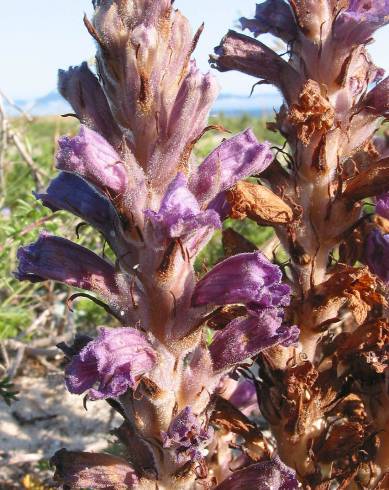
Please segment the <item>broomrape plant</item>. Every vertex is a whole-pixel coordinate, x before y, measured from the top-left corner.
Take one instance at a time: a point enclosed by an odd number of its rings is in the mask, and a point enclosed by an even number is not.
[[[35,243],[19,249],[17,278],[34,282],[50,279],[89,291],[118,320],[118,328],[100,328],[95,339],[79,335],[72,346],[60,345],[68,360],[65,371],[66,389],[91,401],[104,400],[124,417],[115,434],[125,448],[123,457],[61,450],[53,458],[57,480],[67,488],[146,489],[280,489],[315,488],[388,488],[389,455],[387,282],[389,275],[389,235],[385,235],[389,216],[389,164],[386,141],[372,137],[389,108],[387,80],[371,61],[365,47],[375,30],[389,19],[389,1],[269,0],[257,6],[256,19],[242,19],[242,25],[257,36],[267,31],[286,42],[288,60],[251,37],[231,31],[216,50],[211,62],[221,71],[236,69],[277,86],[286,99],[270,128],[286,137],[288,146],[273,155],[269,143],[259,143],[250,129],[224,141],[199,165],[192,155],[193,146],[209,128],[206,117],[219,91],[212,74],[201,75],[192,56],[202,28],[193,37],[187,19],[166,0],[94,0],[94,18],[84,23],[97,43],[97,79],[85,63],[59,74],[59,90],[72,106],[81,125],[78,137],[60,139],[56,163],[60,172],[44,193],[35,195],[49,209],[70,211],[101,233],[116,257],[114,262],[68,240],[43,233]],[[281,269],[237,233],[227,229],[224,238],[229,256],[199,279],[192,268],[196,257],[226,217],[252,219],[273,228],[291,259]],[[265,438],[253,414],[258,403],[272,433]],[[377,196],[377,218],[363,212],[364,199]],[[252,175],[258,180],[238,182]]]

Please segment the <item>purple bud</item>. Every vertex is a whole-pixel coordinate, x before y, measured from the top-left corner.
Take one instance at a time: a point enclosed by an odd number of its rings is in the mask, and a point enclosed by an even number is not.
[[[368,236],[366,241],[364,254],[365,260],[371,271],[385,282],[389,282],[389,234],[382,234],[375,228]]]
[[[112,329],[102,328],[97,338],[86,345],[79,354],[73,357],[65,372],[65,382],[70,393],[79,394],[89,390],[88,395],[91,400],[122,396],[129,388],[134,388],[141,377],[153,368],[157,359],[157,355],[144,335],[136,329],[127,327]],[[97,389],[92,388],[97,384]]]
[[[376,207],[376,213],[382,217],[389,220],[389,193],[387,193],[377,198]]]
[[[271,460],[251,465],[241,470],[235,472],[215,488],[215,490],[239,490],[243,489],[258,490],[270,489],[273,490],[297,490],[299,487],[295,472],[282,463],[279,457],[275,457]]]
[[[266,0],[265,2],[256,5],[256,11],[254,19],[241,18],[242,29],[247,29],[251,31],[255,37],[265,33],[270,33],[282,39],[287,43],[297,38],[297,26],[292,11],[287,3],[283,0]]]
[[[191,407],[186,407],[173,419],[167,431],[161,434],[164,448],[170,448],[174,450],[178,464],[183,464],[189,461],[196,461],[202,458],[202,450],[210,441],[213,435],[213,431],[211,427],[206,428],[202,427],[197,417],[192,411]]]
[[[104,138],[116,147],[121,143],[122,139],[120,130],[113,117],[106,97],[96,77],[90,70],[86,62],[77,67],[70,67],[68,71],[60,70],[58,74],[58,89],[61,94],[70,104],[73,108],[77,116],[82,123],[104,136]]]
[[[162,200],[160,208],[158,212],[147,210],[145,213],[146,217],[150,220],[155,230],[155,234],[159,240],[165,240],[169,238],[184,238],[197,233],[201,234],[204,230],[208,230],[212,231],[221,226],[220,220],[218,214],[212,210],[201,211],[199,203],[193,194],[189,191],[187,179],[183,173],[178,173],[174,180],[170,184]]]
[[[82,178],[78,175],[67,172],[61,172],[50,184],[45,194],[36,194],[37,199],[42,200],[43,204],[53,211],[64,210],[68,211],[81,218],[99,230],[104,234],[108,241],[111,241],[120,220],[114,207],[110,201]]]
[[[103,190],[107,190],[111,195],[115,196],[123,193],[126,189],[128,179],[126,169],[119,156],[111,145],[99,134],[83,125],[80,129],[79,135],[73,138],[64,137],[59,140],[59,150],[57,154],[57,168],[70,172],[74,172],[84,177],[89,181]]]
[[[234,304],[238,303],[249,304],[262,308],[285,306],[289,304],[290,298],[290,287],[281,283],[282,275],[280,268],[272,263],[260,252],[235,255],[225,260],[217,265],[198,282],[192,297],[192,306]]]
[[[110,263],[85,248],[65,239],[43,233],[36,242],[19,249],[17,255],[19,262],[17,271],[15,275],[18,280],[27,280],[31,282],[37,282],[50,279],[61,282],[74,287],[94,291],[105,296],[118,292],[115,277],[115,269]]]
[[[115,456],[107,454],[76,452],[67,451],[66,449],[60,449],[49,462],[56,467],[55,479],[67,488],[78,489],[88,488],[101,489],[130,490],[138,487],[138,478],[133,468],[129,465],[125,459]]]
[[[233,186],[237,181],[252,175],[260,173],[270,165],[274,158],[268,142],[262,144],[258,143],[253,131],[249,129],[241,133],[224,142],[206,158],[202,164],[197,168],[195,173],[191,176],[189,184],[190,189],[196,197],[202,206],[209,203],[213,199],[221,192]]]
[[[223,329],[216,333],[209,347],[215,370],[221,371],[241,362],[256,355],[263,350],[277,344],[290,345],[291,340],[296,341],[296,332],[298,334],[298,328],[294,326],[289,328],[282,325],[282,319],[278,314],[277,310],[272,309],[262,311],[258,314],[238,318],[232,321]]]
[[[334,28],[334,35],[337,41],[349,46],[365,43],[377,29],[383,26],[389,22],[389,0],[350,0],[349,6],[347,10],[342,11],[336,20]]]

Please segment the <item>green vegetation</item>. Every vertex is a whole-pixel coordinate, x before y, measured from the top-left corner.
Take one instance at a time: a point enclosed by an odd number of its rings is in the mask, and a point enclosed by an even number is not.
[[[75,311],[71,316],[66,306],[66,299],[70,293],[69,288],[48,282],[35,284],[21,283],[14,279],[12,273],[16,265],[16,253],[18,248],[35,240],[41,229],[76,241],[97,251],[102,250],[103,242],[101,238],[93,229],[85,227],[80,231],[80,239],[76,237],[75,229],[79,221],[67,213],[61,212],[53,214],[36,201],[31,192],[41,186],[40,190],[44,189],[51,177],[55,175],[54,158],[57,137],[65,134],[73,135],[77,132],[78,124],[75,119],[56,117],[37,118],[31,124],[22,119],[12,120],[10,125],[20,135],[33,159],[36,171],[28,166],[15,147],[10,144],[5,155],[4,168],[4,184],[0,200],[0,341],[6,338],[18,336],[25,341],[34,336],[48,335],[50,331],[60,335],[70,317],[76,331],[92,332],[97,325],[115,324],[104,310],[88,300],[78,300],[73,307]],[[210,124],[217,124],[234,134],[251,126],[260,140],[269,139],[277,145],[282,145],[282,140],[279,135],[266,130],[266,119],[253,119],[248,116],[233,118],[222,116],[211,120]],[[224,227],[231,226],[259,246],[272,234],[271,229],[259,227],[248,220],[241,222],[233,222],[228,220]],[[220,231],[214,237],[198,259],[197,268],[200,271],[208,268],[223,256]],[[229,134],[211,130],[196,144],[195,153],[199,161]]]

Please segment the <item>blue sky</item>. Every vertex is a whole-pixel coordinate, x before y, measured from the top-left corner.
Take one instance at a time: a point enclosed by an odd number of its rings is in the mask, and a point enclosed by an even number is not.
[[[56,87],[56,73],[59,68],[65,68],[93,58],[94,46],[82,23],[83,13],[91,14],[90,0],[30,0],[6,1],[2,0],[0,23],[0,89],[13,98],[31,98],[44,95]],[[229,27],[233,27],[239,17],[252,15],[255,8],[255,0],[176,0],[176,6],[181,9],[190,20],[194,30],[205,20],[205,30],[195,54],[198,63],[204,71],[208,70],[208,55],[218,43]],[[224,93],[248,94],[254,80],[246,76],[236,73],[217,74]],[[389,71],[389,58],[386,53],[389,40],[389,31],[386,27],[377,33],[376,42],[371,48],[376,64]],[[270,91],[269,87],[264,86],[261,91]]]

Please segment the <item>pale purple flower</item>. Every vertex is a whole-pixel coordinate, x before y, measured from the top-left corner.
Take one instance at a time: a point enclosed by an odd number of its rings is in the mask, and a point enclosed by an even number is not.
[[[116,148],[119,146],[122,140],[121,132],[113,117],[107,100],[103,90],[96,76],[90,70],[86,62],[77,67],[70,67],[67,71],[63,70],[59,70],[58,75],[58,89],[62,96],[67,100],[74,110],[81,123],[86,125],[93,130],[99,133]]]
[[[145,213],[146,217],[150,220],[155,231],[155,235],[159,240],[163,240],[175,238],[185,238],[195,233],[201,233],[205,230],[211,231],[221,226],[220,220],[218,214],[213,210],[202,211],[197,200],[188,188],[187,179],[183,173],[178,173],[174,180],[170,184],[162,200],[158,213],[148,209]]]
[[[260,252],[253,253],[239,254],[229,258],[218,264],[198,282],[192,297],[192,306],[233,304],[240,303],[247,304],[254,308],[274,308],[288,305],[290,298],[290,287],[282,283],[282,273],[279,267],[273,264]]]
[[[191,407],[186,407],[173,419],[167,431],[161,434],[164,448],[169,448],[173,449],[178,463],[182,464],[188,461],[196,461],[202,458],[202,450],[209,442],[213,434],[213,429],[209,427],[203,427],[199,421],[198,417],[193,412]]]
[[[350,0],[348,9],[342,11],[335,22],[334,29],[334,35],[337,41],[346,46],[350,46],[363,43],[367,41],[377,29],[389,22],[389,0]]]
[[[389,77],[387,77],[376,85],[367,95],[363,103],[364,106],[368,111],[371,110],[382,116],[389,117]]]
[[[115,278],[115,270],[112,264],[87,249],[68,240],[41,232],[39,239],[34,243],[19,249],[17,255],[19,262],[15,276],[20,280],[27,280],[31,282],[40,282],[48,279],[58,281],[74,287],[93,291],[106,296],[119,293]]]
[[[74,356],[65,371],[65,380],[67,388],[71,393],[81,394],[88,390],[89,399],[95,400],[104,398],[117,397],[124,394],[130,388],[134,388],[141,377],[153,368],[157,360],[157,354],[143,334],[134,328],[127,327],[112,329],[102,328],[97,338],[86,345],[78,355]]]
[[[244,410],[258,403],[257,396],[257,391],[253,381],[250,379],[244,379],[239,383],[229,398],[229,401],[234,405],[241,410]]]
[[[276,456],[272,460],[251,465],[235,472],[216,487],[215,490],[240,490],[244,489],[251,490],[297,490],[299,487],[295,472],[289,468]]]
[[[249,176],[261,173],[270,165],[274,158],[268,142],[260,144],[257,140],[252,130],[249,129],[225,141],[208,156],[204,161],[192,174],[189,181],[189,188],[196,197],[202,206],[210,203],[217,195],[231,187],[238,181]]]
[[[253,357],[263,350],[276,344],[289,345],[297,341],[299,330],[296,326],[288,327],[282,325],[282,318],[277,314],[277,310],[273,309],[268,309],[256,314],[252,314],[247,317],[240,317],[232,321],[225,327],[214,335],[212,342],[209,347],[215,371],[221,371],[231,367],[251,357]]]
[[[102,190],[106,190],[113,196],[120,195],[126,190],[128,178],[126,168],[119,155],[109,143],[98,133],[81,124],[79,135],[73,138],[65,137],[58,139],[59,149],[56,156],[57,162],[57,168],[70,172],[74,172],[84,177],[89,181],[97,186]]]
[[[371,231],[366,240],[364,255],[364,260],[372,272],[384,281],[389,283],[389,234],[382,234],[376,229]]]

